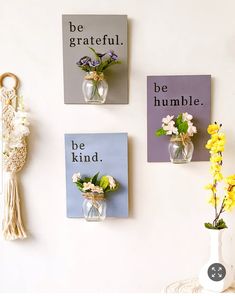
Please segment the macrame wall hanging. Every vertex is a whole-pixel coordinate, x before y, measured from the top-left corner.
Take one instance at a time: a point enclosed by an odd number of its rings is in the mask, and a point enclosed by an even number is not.
[[[29,123],[27,119],[27,113],[24,111],[23,98],[18,96],[17,91],[19,87],[19,80],[16,75],[9,73],[5,73],[0,76],[0,97],[2,108],[2,126],[3,170],[4,172],[3,177],[4,183],[4,204],[3,233],[5,239],[8,240],[22,239],[26,238],[26,233],[21,218],[20,199],[17,181],[17,174],[25,164],[27,152],[26,142],[26,138],[29,134]],[[9,77],[15,81],[13,87],[8,88],[3,85],[4,79]]]

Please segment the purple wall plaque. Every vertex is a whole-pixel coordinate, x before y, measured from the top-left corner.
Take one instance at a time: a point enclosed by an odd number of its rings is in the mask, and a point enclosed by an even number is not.
[[[155,137],[155,131],[162,126],[161,125],[162,118],[168,115],[173,115],[177,116],[180,113],[187,112],[193,115],[193,122],[197,129],[197,133],[192,138],[194,145],[194,152],[192,161],[206,161],[210,158],[208,152],[205,148],[205,144],[208,138],[207,131],[207,127],[210,122],[211,108],[211,75],[181,75],[177,76],[147,76],[147,117],[148,162],[170,162],[168,150],[169,136]]]

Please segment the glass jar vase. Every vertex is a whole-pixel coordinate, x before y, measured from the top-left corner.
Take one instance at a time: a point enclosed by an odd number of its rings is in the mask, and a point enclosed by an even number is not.
[[[84,200],[83,205],[83,210],[84,218],[88,221],[93,221],[97,222],[102,221],[106,218],[106,201],[103,193],[98,193],[86,192],[88,193],[83,193]]]
[[[176,164],[180,164],[189,163],[191,160],[193,155],[194,147],[194,146],[190,138],[191,137],[179,136],[172,136],[170,142],[168,146],[168,150],[170,155],[170,159],[172,163]]]
[[[88,73],[85,77],[82,85],[82,89],[84,97],[86,103],[95,104],[101,104],[105,103],[108,91],[108,84],[104,78],[104,77],[103,73],[98,73],[95,71],[93,71]]]

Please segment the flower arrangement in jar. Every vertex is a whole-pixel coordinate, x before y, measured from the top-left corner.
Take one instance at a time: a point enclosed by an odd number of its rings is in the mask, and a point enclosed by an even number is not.
[[[157,130],[155,134],[157,137],[164,136],[171,136],[170,143],[169,141],[168,149],[170,157],[171,162],[177,164],[187,163],[191,161],[194,149],[194,146],[191,140],[191,138],[197,131],[196,127],[194,126],[192,121],[193,117],[191,114],[185,113],[180,113],[174,121],[174,115],[171,116],[169,115],[162,119],[162,127]]]
[[[93,53],[96,59],[92,59],[91,57],[87,56],[82,57],[77,63],[78,67],[82,70],[86,72],[83,83],[82,88],[84,98],[87,103],[96,104],[101,104],[105,103],[108,91],[108,84],[106,80],[105,81],[104,71],[110,67],[116,64],[120,64],[122,62],[118,58],[117,54],[112,50],[104,53],[100,53],[96,52],[93,48],[89,47]]]
[[[119,188],[119,184],[112,176],[108,175],[104,175],[99,178],[99,173],[91,177],[81,177],[81,174],[78,172],[73,174],[72,179],[73,183],[75,183],[79,191],[81,191],[84,199],[83,206],[83,210],[84,216],[87,221],[103,221],[106,217],[106,193],[115,191]]]

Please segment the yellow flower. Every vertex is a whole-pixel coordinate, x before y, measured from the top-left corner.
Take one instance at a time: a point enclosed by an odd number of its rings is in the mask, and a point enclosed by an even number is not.
[[[228,193],[224,200],[224,209],[227,211],[231,211],[235,206],[235,193],[233,192],[228,192]]]
[[[218,154],[214,154],[210,157],[210,161],[213,163],[218,163],[222,161],[222,156]]]
[[[212,135],[211,134],[211,139],[214,141],[224,141],[224,143],[226,139],[225,138],[225,134],[223,133],[216,133]]]
[[[217,140],[219,141],[215,142],[215,145],[220,146],[225,146],[225,140]]]
[[[226,178],[225,177],[225,182],[230,185],[235,185],[235,175],[232,175],[230,176]]]
[[[218,133],[219,139],[225,141],[226,143],[226,137],[224,133]]]
[[[210,138],[207,142],[206,146],[205,144],[206,149],[211,149],[213,145],[213,140],[211,139]]]
[[[215,124],[208,125],[207,131],[211,136],[207,142],[205,146],[209,151],[210,155],[210,159],[211,165],[210,170],[213,176],[213,184],[208,184],[205,188],[211,191],[211,195],[208,200],[208,203],[212,205],[213,207],[217,206],[217,210],[221,213],[225,210],[230,212],[235,206],[235,174],[225,178],[226,185],[224,189],[225,191],[225,195],[222,204],[220,204],[220,200],[217,194],[217,186],[218,182],[222,181],[224,178],[221,172],[223,160],[222,156],[222,152],[224,151],[226,140],[225,134],[220,132],[221,125]]]
[[[218,172],[214,174],[214,178],[216,181],[220,181],[223,180],[223,176],[222,173]]]
[[[216,154],[216,153],[224,151],[225,141],[225,135],[222,133],[218,133],[220,134],[213,134],[209,140],[208,140],[206,145],[205,146],[212,154]]]
[[[219,141],[214,144],[213,145],[210,149],[211,149],[212,154],[218,153],[219,152],[223,152],[224,150],[224,144],[226,144],[221,141]]]
[[[220,199],[218,199],[220,198],[216,196],[215,198],[214,195],[210,195],[212,196],[207,200],[209,204],[212,204],[210,205],[215,206],[215,203],[217,205],[218,204]]]
[[[221,170],[221,165],[217,163],[213,164],[212,163],[211,170],[212,173],[220,172]]]
[[[233,191],[229,191],[228,193],[227,191],[227,196],[226,197],[230,199],[235,200],[235,193]]]
[[[212,190],[213,186],[214,188],[213,184],[209,184],[205,186],[205,189],[208,190]]]
[[[213,184],[209,184],[205,186],[206,191],[207,190],[211,190],[212,192],[216,192],[216,188]]]
[[[232,211],[235,206],[235,201],[230,200],[226,200],[224,203],[224,210],[227,211]]]
[[[218,132],[220,128],[221,127],[217,124],[212,124],[208,126],[207,130],[208,134],[212,135]]]

